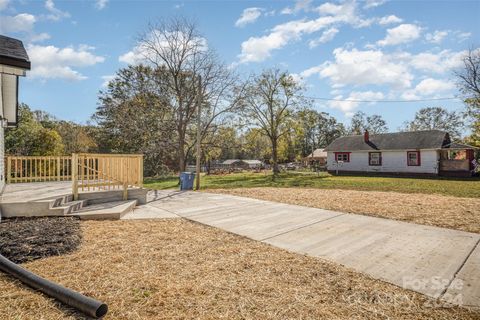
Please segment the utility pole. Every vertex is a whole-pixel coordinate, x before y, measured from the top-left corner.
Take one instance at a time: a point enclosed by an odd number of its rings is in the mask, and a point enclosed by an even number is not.
[[[202,94],[202,90],[201,88],[202,82],[200,74],[198,77],[198,88],[196,93],[197,109],[197,130],[196,153],[196,190],[198,191],[200,188],[200,184],[201,162],[201,114]]]

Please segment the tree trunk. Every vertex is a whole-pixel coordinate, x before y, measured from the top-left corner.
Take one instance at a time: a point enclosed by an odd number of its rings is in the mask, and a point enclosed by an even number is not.
[[[183,134],[180,134],[179,136],[178,149],[179,172],[184,172],[186,168],[185,157],[185,139]]]
[[[273,171],[273,175],[276,176],[280,171],[278,165],[277,146],[277,139],[272,139],[272,159],[273,165],[272,167]]]

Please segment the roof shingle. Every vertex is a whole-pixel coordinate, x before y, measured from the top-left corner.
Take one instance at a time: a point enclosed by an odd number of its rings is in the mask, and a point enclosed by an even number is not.
[[[0,36],[0,64],[30,70],[31,66],[30,60],[24,47],[22,42],[19,40],[1,35]]]
[[[369,143],[365,143],[363,135],[358,135],[341,137],[333,141],[324,151],[361,151],[384,150],[435,149],[439,149],[451,142],[448,133],[440,130],[429,130],[427,131],[399,132],[395,133],[377,134],[369,134]]]

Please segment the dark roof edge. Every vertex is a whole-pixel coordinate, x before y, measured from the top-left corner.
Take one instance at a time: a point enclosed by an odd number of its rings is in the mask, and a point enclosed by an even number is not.
[[[441,148],[443,149],[447,149],[451,148],[451,145],[455,145],[462,146],[458,149],[465,148],[476,149],[480,149],[480,147],[478,147],[462,143],[458,142],[452,142],[448,144],[447,144]]]
[[[16,67],[24,69],[29,70],[31,69],[31,65],[30,61],[22,59],[18,59],[13,57],[4,55],[0,55],[0,64],[9,66]]]

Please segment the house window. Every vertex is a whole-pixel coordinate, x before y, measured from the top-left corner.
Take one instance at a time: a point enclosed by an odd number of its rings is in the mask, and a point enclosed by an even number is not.
[[[369,155],[369,165],[372,166],[378,166],[382,165],[382,159],[381,152],[370,152]]]
[[[407,165],[410,166],[420,166],[421,162],[420,155],[420,151],[408,151],[407,154]]]
[[[350,158],[350,153],[335,153],[335,158],[336,162],[349,162]]]

